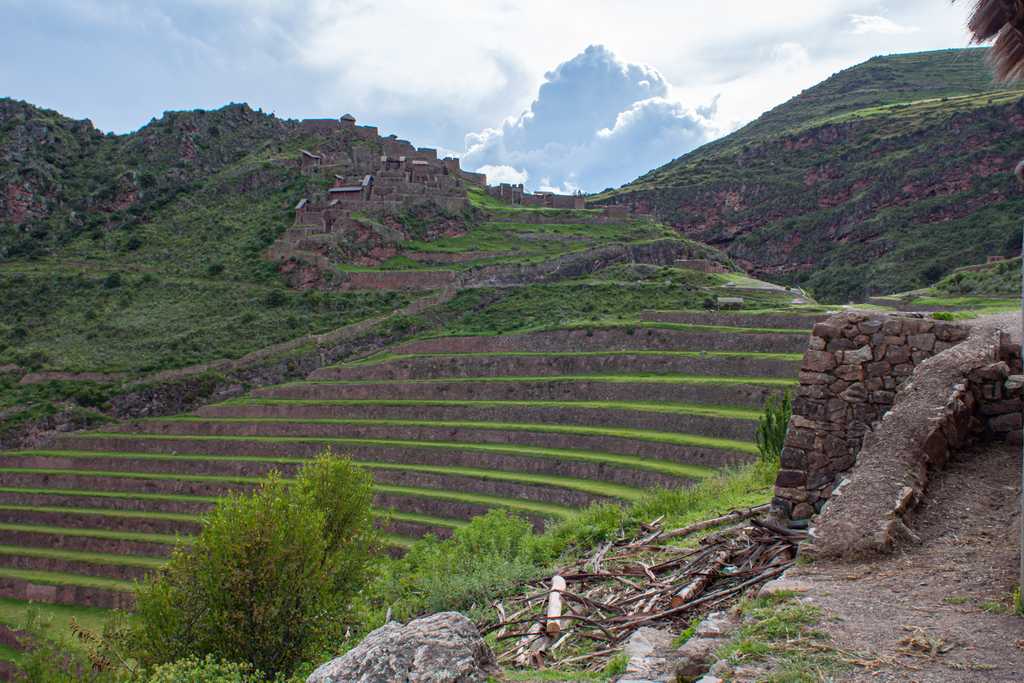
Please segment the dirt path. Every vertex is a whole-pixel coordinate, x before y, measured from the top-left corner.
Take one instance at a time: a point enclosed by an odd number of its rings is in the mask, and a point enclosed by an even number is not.
[[[922,542],[884,559],[858,564],[813,563],[790,573],[791,577],[811,582],[815,588],[807,595],[826,615],[821,624],[839,648],[870,664],[858,667],[839,680],[920,682],[1024,681],[1024,618],[1012,615],[1012,592],[1017,582],[1018,552],[1017,535],[1021,448],[999,445],[978,447],[955,458],[930,484],[925,503],[918,509],[912,526]]]

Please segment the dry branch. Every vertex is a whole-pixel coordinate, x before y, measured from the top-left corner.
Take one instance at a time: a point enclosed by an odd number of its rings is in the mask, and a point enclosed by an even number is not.
[[[796,556],[796,544],[807,532],[791,530],[770,522],[750,518],[764,511],[767,505],[735,511],[677,529],[664,530],[659,519],[645,525],[638,536],[602,544],[593,554],[561,567],[550,581],[529,581],[520,586],[520,595],[494,603],[495,619],[478,624],[484,633],[498,631],[499,642],[508,642],[498,660],[524,666],[556,665],[585,662],[588,668],[599,670],[638,627],[656,624],[681,628],[695,615],[735,598],[783,572]],[[684,548],[665,543],[725,524],[734,525],[703,538],[697,547]],[[515,605],[515,613],[508,614],[509,604]],[[596,650],[584,655],[574,654],[590,649]]]

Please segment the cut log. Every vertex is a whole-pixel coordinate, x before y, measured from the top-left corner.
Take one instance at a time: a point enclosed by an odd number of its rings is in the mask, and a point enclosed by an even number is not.
[[[559,619],[562,614],[562,592],[566,590],[566,581],[561,575],[555,575],[551,581],[551,589],[548,598],[546,617],[547,617],[545,629],[549,637],[557,637],[561,630],[561,624]]]
[[[726,549],[715,554],[706,569],[674,595],[670,603],[673,608],[684,604],[692,600],[702,593],[729,559],[730,553]]]
[[[722,516],[698,522],[681,528],[663,532],[658,538],[662,540],[667,539],[678,538],[687,536],[698,531],[728,523],[747,519],[767,511],[770,509],[770,503],[751,508],[734,510]]]

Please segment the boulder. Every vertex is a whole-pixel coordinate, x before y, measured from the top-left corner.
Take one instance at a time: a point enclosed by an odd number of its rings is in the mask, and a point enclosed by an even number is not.
[[[391,622],[372,632],[358,645],[346,654],[320,666],[308,677],[306,683],[381,683],[399,681],[411,683],[484,682],[490,675],[499,672],[495,656],[470,620],[456,612],[444,612],[417,619],[403,626],[396,622]]]

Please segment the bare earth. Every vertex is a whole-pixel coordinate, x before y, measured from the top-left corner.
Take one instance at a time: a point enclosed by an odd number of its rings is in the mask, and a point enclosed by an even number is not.
[[[790,572],[787,577],[811,582],[810,600],[824,610],[823,628],[833,639],[833,644],[859,665],[839,680],[856,681],[946,682],[955,681],[1024,681],[1024,618],[1012,615],[1012,593],[1017,581],[1021,447],[1015,446],[984,445],[954,457],[944,471],[933,476],[924,504],[919,507],[912,525],[922,542],[882,559],[858,564],[813,563]]]

